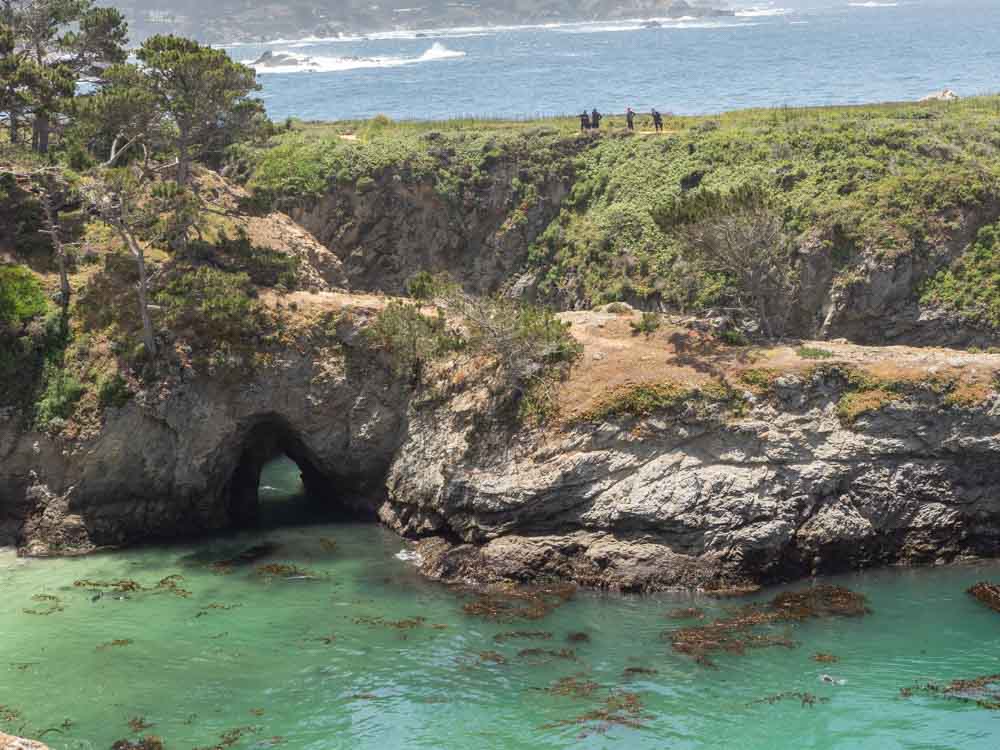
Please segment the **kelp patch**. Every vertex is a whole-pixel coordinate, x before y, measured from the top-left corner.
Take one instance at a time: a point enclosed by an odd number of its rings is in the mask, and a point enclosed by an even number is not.
[[[796,644],[787,633],[760,633],[759,628],[779,624],[790,624],[823,617],[861,617],[871,613],[865,597],[840,586],[821,585],[804,591],[781,593],[764,606],[751,605],[738,609],[732,614],[705,625],[687,627],[674,631],[665,631],[662,636],[670,641],[674,650],[694,657],[701,664],[712,666],[711,653],[743,654],[750,649],[777,647],[794,648]]]
[[[537,620],[544,619],[555,609],[572,599],[577,591],[573,584],[553,584],[555,585],[527,587],[512,585],[500,585],[476,592],[474,600],[463,604],[463,610],[466,615],[499,622],[514,622],[518,620]]]
[[[900,693],[902,697],[909,698],[918,693],[942,697],[947,699],[956,700],[989,710],[1000,710],[1000,674],[995,674],[968,679],[959,679],[944,683],[931,683],[901,689]]]
[[[615,727],[623,727],[641,730],[653,717],[645,713],[644,705],[640,696],[632,692],[612,692],[599,706],[574,717],[543,725],[544,730],[576,725],[581,725],[585,727],[580,735],[581,739],[594,734],[605,734]]]
[[[60,598],[54,595],[42,594],[32,596],[32,601],[37,603],[38,605],[34,607],[23,609],[23,613],[30,615],[41,616],[48,616],[64,610]]]
[[[73,583],[74,587],[95,592],[94,601],[98,600],[104,596],[116,596],[121,599],[132,593],[163,593],[170,594],[183,598],[189,598],[191,593],[180,585],[185,578],[177,573],[162,579],[152,586],[145,586],[132,579],[123,579],[110,581],[88,580],[78,580]]]
[[[820,703],[830,703],[829,698],[823,697],[818,697],[812,693],[804,692],[789,691],[765,697],[750,703],[750,706],[766,704],[771,705],[790,700],[800,702],[801,706],[811,708]]]

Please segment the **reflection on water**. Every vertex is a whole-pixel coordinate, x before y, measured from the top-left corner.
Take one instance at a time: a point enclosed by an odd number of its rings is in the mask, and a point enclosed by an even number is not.
[[[420,579],[411,563],[396,557],[407,545],[375,525],[345,524],[272,529],[183,546],[151,548],[74,560],[19,560],[9,553],[0,554],[0,729],[40,735],[56,750],[109,747],[117,740],[155,733],[169,749],[217,746],[312,748],[668,748],[953,748],[995,750],[1000,732],[1000,713],[924,692],[901,698],[902,687],[1000,673],[1000,617],[963,593],[976,580],[1000,578],[1000,566],[876,572],[835,581],[867,595],[873,615],[776,623],[764,631],[796,646],[746,650],[745,655],[713,654],[713,669],[671,649],[671,632],[693,625],[700,609],[708,622],[743,603],[688,595],[622,597],[583,592],[539,611],[522,601],[520,609],[545,616],[532,620],[480,618],[482,599]],[[279,487],[269,470],[266,485]]]

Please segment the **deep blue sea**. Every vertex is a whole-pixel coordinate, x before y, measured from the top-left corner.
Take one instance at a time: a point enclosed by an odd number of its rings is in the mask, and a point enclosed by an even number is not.
[[[438,29],[421,32],[393,32],[346,40],[284,40],[263,46],[241,45],[227,48],[236,60],[253,61],[267,50],[297,55],[304,65],[261,70],[262,95],[273,118],[334,119],[368,117],[380,113],[404,119],[439,119],[460,116],[530,117],[574,113],[594,107],[619,113],[629,105],[640,111],[653,107],[679,114],[702,114],[756,106],[815,105],[916,99],[947,87],[962,95],[1000,91],[1000,0],[902,0],[898,2],[850,2],[846,0],[777,0],[771,4],[744,5],[736,17],[713,20],[661,20],[662,28],[644,29],[640,21],[497,28]]]

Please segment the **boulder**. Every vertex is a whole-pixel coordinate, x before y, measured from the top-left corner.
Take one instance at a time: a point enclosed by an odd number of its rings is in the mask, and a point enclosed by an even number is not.
[[[47,746],[42,743],[13,736],[0,732],[0,750],[49,750]]]
[[[922,102],[943,101],[955,101],[961,98],[953,91],[947,88],[928,95],[919,100]]]

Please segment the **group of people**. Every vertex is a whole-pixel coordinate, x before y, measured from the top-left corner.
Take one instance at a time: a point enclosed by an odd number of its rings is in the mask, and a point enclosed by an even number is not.
[[[580,116],[581,130],[584,131],[599,130],[601,121],[604,117],[595,107],[589,115],[585,110]],[[658,133],[663,132],[663,117],[661,113],[654,108],[651,112],[652,119],[655,130]],[[629,106],[626,111],[626,118],[627,128],[630,132],[635,130],[635,122],[636,112]]]

